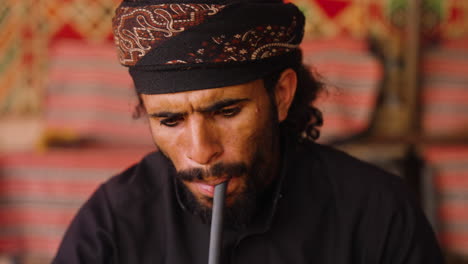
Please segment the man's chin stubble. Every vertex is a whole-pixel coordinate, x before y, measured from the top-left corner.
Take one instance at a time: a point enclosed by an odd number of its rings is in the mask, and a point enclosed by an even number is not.
[[[255,190],[247,190],[243,193],[237,195],[237,196],[230,206],[226,206],[224,219],[225,221],[225,225],[234,229],[240,229],[246,227],[251,220],[256,209],[257,201]],[[210,224],[211,222],[213,197],[202,197],[198,198],[183,184],[181,180],[177,179],[176,181],[180,196],[181,199],[188,211],[193,214],[198,216],[204,224]]]

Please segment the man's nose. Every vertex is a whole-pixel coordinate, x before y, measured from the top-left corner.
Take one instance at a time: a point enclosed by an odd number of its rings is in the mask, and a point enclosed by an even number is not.
[[[195,162],[200,165],[207,165],[215,161],[221,154],[223,150],[222,145],[220,141],[218,132],[215,127],[205,120],[198,119],[191,122],[189,130],[189,134],[187,138],[190,142],[188,145],[187,156],[189,159]]]

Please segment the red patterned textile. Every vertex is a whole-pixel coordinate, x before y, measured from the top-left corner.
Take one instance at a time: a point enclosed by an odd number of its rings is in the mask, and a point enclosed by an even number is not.
[[[423,122],[423,128],[426,135],[430,137],[468,137],[468,38],[462,39],[446,41],[428,51],[423,57],[421,76],[422,80]]]
[[[193,63],[216,62],[238,62],[263,59],[281,55],[289,52],[299,46],[296,44],[289,44],[289,40],[293,39],[296,26],[297,26],[295,17],[289,27],[273,25],[259,26],[244,33],[231,36],[222,35],[213,37],[210,41],[206,41],[202,43],[202,47],[195,53],[189,53],[186,61],[176,60],[167,63]]]
[[[30,254],[50,258],[55,254],[64,232],[77,210],[96,188],[102,182],[139,160],[145,154],[152,148],[110,149],[97,149],[67,150],[56,150],[45,153],[19,153],[7,155],[0,155],[0,253],[13,255]]]
[[[424,158],[428,161],[428,165],[432,170],[435,175],[434,180],[434,184],[436,188],[438,201],[439,236],[442,244],[445,248],[454,253],[468,257],[468,161],[468,146],[463,146],[438,145],[434,146],[428,146],[424,148]]]
[[[44,92],[48,67],[48,51],[49,45],[60,39],[66,39],[85,40],[95,42],[110,42],[112,34],[110,21],[114,10],[120,0],[73,0],[69,1],[57,0],[37,1],[15,0],[0,0],[0,115],[14,115],[37,116],[43,113],[43,105],[42,96]]]
[[[436,1],[423,1],[426,2],[434,2],[432,6],[438,6],[440,10],[434,9],[426,8],[423,17],[423,25],[432,24],[433,26],[432,30],[425,34],[429,35],[433,38],[437,38],[443,40],[454,40],[468,37],[468,1],[450,0],[438,0]]]
[[[152,66],[152,69],[171,70],[189,67],[185,64],[221,65],[219,67],[230,65],[234,62],[248,62],[261,60],[282,55],[290,54],[297,49],[298,45],[302,39],[303,19],[302,13],[292,4],[272,3],[264,5],[253,2],[235,3],[228,5],[206,4],[169,4],[149,5],[145,2],[128,3],[124,2],[117,10],[113,23],[116,45],[118,47],[121,64],[128,66],[145,67],[143,71],[148,71],[147,66]],[[244,21],[238,22],[240,15],[245,15]],[[135,87],[139,89],[138,82]]]
[[[363,38],[368,34],[370,25],[367,23],[370,15],[367,7],[368,5],[367,1],[347,0],[293,0],[292,2],[299,6],[306,18],[305,33],[305,38],[334,38],[340,36],[345,36],[355,38]]]
[[[132,66],[155,46],[176,35],[202,23],[210,16],[215,15],[224,8],[224,5],[192,4],[162,4],[160,5],[152,5],[132,7],[126,6],[119,7],[113,20],[115,43],[118,48],[120,61],[122,65]]]
[[[370,124],[370,119],[375,106],[379,89],[379,85],[383,75],[383,68],[379,62],[367,49],[367,44],[361,40],[355,40],[347,38],[336,38],[332,39],[305,41],[302,46],[304,54],[304,62],[312,67],[312,70],[317,72],[326,84],[326,91],[320,95],[315,105],[323,112],[324,122],[321,132],[320,141],[327,142],[346,138],[359,133],[367,129]]]
[[[133,87],[133,83],[126,69],[117,63],[114,47],[111,43],[104,43],[98,44],[81,41],[59,41],[52,47],[51,56],[50,76],[48,81],[45,105],[45,126],[46,135],[58,135],[63,134],[72,135],[73,140],[84,140],[99,144],[142,145],[153,146],[147,123],[144,119],[136,120],[132,119],[132,113],[137,103],[137,97]]]

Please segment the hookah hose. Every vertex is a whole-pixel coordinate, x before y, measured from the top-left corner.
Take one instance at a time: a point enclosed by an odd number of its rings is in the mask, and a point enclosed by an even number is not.
[[[222,183],[215,186],[214,196],[213,203],[213,209],[211,225],[210,238],[209,253],[209,257],[208,264],[219,264],[221,255],[222,243],[223,218],[223,214],[225,202],[225,197],[228,180]]]

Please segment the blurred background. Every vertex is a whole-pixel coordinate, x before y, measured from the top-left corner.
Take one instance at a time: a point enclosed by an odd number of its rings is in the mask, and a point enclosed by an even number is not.
[[[144,120],[134,120],[132,114],[136,99],[126,68],[119,65],[113,43],[111,19],[118,0],[0,0],[0,263],[48,263],[58,247],[63,233],[79,207],[100,183],[129,166],[153,149],[149,132]],[[321,143],[333,145],[396,174],[407,181],[436,231],[449,263],[468,263],[468,1],[452,0],[296,0],[297,4],[307,17],[306,36],[303,44],[304,60],[327,85],[327,91],[322,94],[316,104],[323,111],[325,122],[321,132]]]

